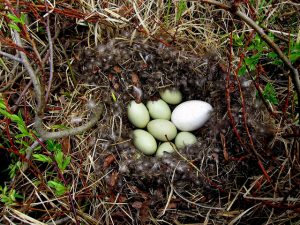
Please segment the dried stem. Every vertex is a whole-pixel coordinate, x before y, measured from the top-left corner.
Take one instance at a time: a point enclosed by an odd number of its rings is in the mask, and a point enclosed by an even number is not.
[[[20,59],[20,58],[5,52],[1,51],[0,50],[0,55],[4,56],[13,60],[20,63],[24,63],[22,61],[22,59]]]
[[[46,93],[45,100],[47,103],[49,96],[50,92],[53,78],[53,72],[54,74],[53,67],[54,69],[53,62],[53,46],[52,39],[50,31],[50,26],[49,17],[50,15],[49,12],[46,17],[46,31],[48,39],[49,47],[49,54],[50,52],[49,59],[49,67],[50,65],[49,74],[49,80],[47,89]],[[45,4],[45,6],[48,13],[48,5],[48,4]]]
[[[95,112],[93,117],[86,123],[85,124],[74,128],[70,128],[65,130],[54,132],[47,132],[47,131],[43,129],[42,120],[41,118],[37,116],[35,119],[35,127],[37,131],[43,139],[47,140],[48,139],[54,139],[61,138],[78,134],[82,133],[94,126],[99,119],[100,119],[104,108],[102,104],[101,104],[95,108]]]

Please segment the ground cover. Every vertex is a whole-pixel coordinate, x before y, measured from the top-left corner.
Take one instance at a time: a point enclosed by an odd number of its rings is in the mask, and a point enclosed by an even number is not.
[[[300,45],[299,14],[300,4],[295,1],[170,1],[81,1],[5,1],[0,3],[1,14],[0,35],[0,92],[0,170],[1,223],[6,224],[298,224],[300,206],[299,193],[299,110],[300,95],[299,70]],[[126,108],[130,101],[144,102],[159,98],[158,91],[174,86],[182,92],[184,101],[197,99],[209,102],[215,108],[212,116],[205,126],[194,132],[198,143],[161,158],[143,155],[132,145],[132,132],[134,128],[127,118]]]

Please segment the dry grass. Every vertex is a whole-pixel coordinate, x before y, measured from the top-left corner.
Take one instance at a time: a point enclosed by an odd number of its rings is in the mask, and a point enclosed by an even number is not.
[[[110,1],[80,0],[56,2],[49,6],[50,14],[50,30],[53,40],[53,67],[54,73],[49,100],[45,110],[44,124],[49,131],[81,125],[87,121],[97,102],[105,102],[105,109],[101,120],[91,129],[83,134],[57,140],[64,154],[72,157],[69,166],[62,172],[55,163],[42,163],[31,159],[27,170],[17,172],[12,180],[7,181],[6,185],[25,197],[12,204],[1,204],[0,221],[5,224],[214,224],[298,224],[300,207],[299,190],[299,127],[293,99],[291,80],[281,75],[287,73],[284,69],[264,61],[256,68],[269,70],[247,86],[251,76],[257,76],[256,71],[252,71],[244,77],[236,79],[232,76],[228,79],[227,69],[231,55],[232,71],[238,67],[243,48],[234,48],[230,52],[230,32],[238,35],[249,34],[253,31],[226,12],[209,5],[190,1],[180,17],[179,1]],[[126,104],[137,95],[134,86],[143,89],[143,101],[155,96],[158,90],[167,86],[176,86],[180,88],[186,99],[200,99],[210,102],[214,108],[214,113],[210,121],[196,133],[198,140],[196,144],[162,159],[143,156],[132,146],[130,133],[133,128],[126,116]],[[21,64],[9,58],[1,57],[1,96],[6,100],[11,111],[20,110],[26,123],[31,131],[35,107],[35,93],[29,84],[30,79]],[[26,43],[26,51],[34,56],[30,59],[35,70],[39,70],[42,82],[47,88],[51,66],[48,62],[49,56],[49,45],[43,17],[47,11],[44,3],[19,1],[21,12],[28,13],[28,31],[37,48],[32,48],[32,43]],[[252,5],[254,12],[267,15],[263,23],[275,34],[279,34],[282,39],[290,37],[296,39],[299,4],[280,1],[260,7],[260,1]],[[280,105],[275,105],[256,100],[255,82],[261,90],[269,81],[275,87]],[[2,133],[0,139],[4,144],[3,149],[15,153],[13,148],[6,146],[9,132],[17,150],[23,148],[25,144],[16,142],[17,129],[0,117]],[[9,42],[12,38],[8,28],[8,20],[2,19],[1,41],[0,50],[15,55],[16,46]],[[69,190],[60,196],[47,183],[51,180],[58,180]],[[33,152],[53,156],[46,143],[36,141],[41,147]],[[35,143],[29,139],[22,139],[30,146]],[[2,14],[7,15],[10,9],[4,8]],[[34,62],[39,55],[41,66]],[[13,160],[25,161],[18,155]],[[17,8],[16,1],[10,1],[13,7]],[[244,5],[244,9],[251,15],[251,10]]]

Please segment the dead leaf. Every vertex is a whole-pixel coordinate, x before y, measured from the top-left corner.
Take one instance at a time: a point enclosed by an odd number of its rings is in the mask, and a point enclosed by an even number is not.
[[[140,83],[138,75],[136,73],[132,73],[131,76],[132,81],[133,85],[139,87],[140,85]]]
[[[113,69],[116,73],[121,73],[122,71],[122,69],[118,66],[114,66]]]
[[[115,159],[114,155],[110,154],[111,155],[108,155],[105,159],[103,163],[103,169],[105,169],[109,167],[115,160]]]
[[[62,144],[62,149],[63,153],[68,154],[70,153],[71,146],[70,142],[70,138],[68,137],[64,138],[63,137]]]
[[[176,209],[177,208],[177,204],[174,202],[170,202],[172,203],[169,203],[167,208],[170,209]]]
[[[149,219],[149,202],[147,199],[145,202],[144,201],[140,210],[140,217],[141,221],[143,224],[147,222]]]
[[[116,185],[118,178],[118,174],[120,174],[116,171],[112,172],[110,179],[110,183],[109,183],[111,187],[114,187]]]

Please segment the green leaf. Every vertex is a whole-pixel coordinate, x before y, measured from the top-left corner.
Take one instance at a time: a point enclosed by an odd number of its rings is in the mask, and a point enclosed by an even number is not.
[[[25,133],[26,134],[23,133],[21,134],[19,134],[15,135],[16,140],[17,139],[20,139],[30,136],[29,135]],[[17,142],[17,140],[16,141],[15,139],[16,143],[20,143],[22,142]]]
[[[63,153],[60,151],[56,153],[54,157],[56,162],[57,162],[57,163],[60,169],[63,161]]]
[[[292,53],[290,56],[290,60],[293,64],[294,63],[300,58],[300,52],[298,53]]]
[[[246,66],[245,65],[241,66],[241,67],[238,72],[238,76],[242,76],[245,75],[246,71]]]
[[[23,124],[22,122],[23,122],[22,118],[19,118],[19,116],[14,114],[11,114],[10,119],[14,122],[18,123]]]
[[[22,22],[20,18],[13,14],[9,13],[8,15],[7,13],[8,18],[9,18],[15,23],[21,23]]]
[[[117,102],[117,99],[113,91],[111,93],[112,98],[114,102]]]
[[[0,108],[6,110],[6,106],[3,100],[4,99],[0,99]]]
[[[250,57],[245,58],[245,63],[249,66],[250,70],[251,71],[255,70],[257,64],[258,64],[260,57],[261,59],[261,55],[259,52],[258,54],[250,56]]]
[[[48,181],[48,183],[47,183],[50,188],[53,188],[56,195],[60,196],[64,194],[68,191],[68,188],[64,186],[61,182],[56,181],[52,180],[54,181]]]
[[[9,27],[18,32],[20,32],[21,31],[19,27],[15,24],[9,23],[11,24],[8,24]]]
[[[20,17],[20,22],[23,26],[25,24],[26,20],[26,14],[22,13]]]
[[[31,136],[28,130],[26,129],[28,128],[22,125],[18,124],[18,128],[21,133],[27,136]]]
[[[62,150],[61,144],[60,144],[53,140],[47,140],[47,149],[52,152],[58,152]]]
[[[278,105],[278,101],[275,88],[274,87],[271,83],[267,83],[267,84],[264,89],[263,94],[264,98],[270,102],[271,103],[275,105]]]
[[[51,158],[48,156],[41,154],[33,154],[33,156],[34,160],[46,163],[51,163],[53,162]]]
[[[21,163],[22,162],[18,161],[14,164],[10,164],[9,167],[9,171],[10,169],[9,174],[10,178],[16,177],[15,176],[17,172],[21,167]]]
[[[187,5],[185,0],[180,0],[178,4],[178,11],[176,15],[176,21],[178,21],[181,17],[185,10],[187,9]]]
[[[15,204],[16,199],[19,198],[23,199],[24,197],[21,195],[17,193],[15,189],[9,189],[9,192],[7,186],[5,185],[3,189],[0,185],[0,201],[6,205],[11,205]]]
[[[1,114],[6,117],[10,119],[11,115],[10,113],[5,110],[1,109],[0,110],[0,114]]]
[[[70,163],[71,159],[71,158],[72,157],[69,156],[65,157],[65,159],[62,164],[61,170],[64,171]]]

